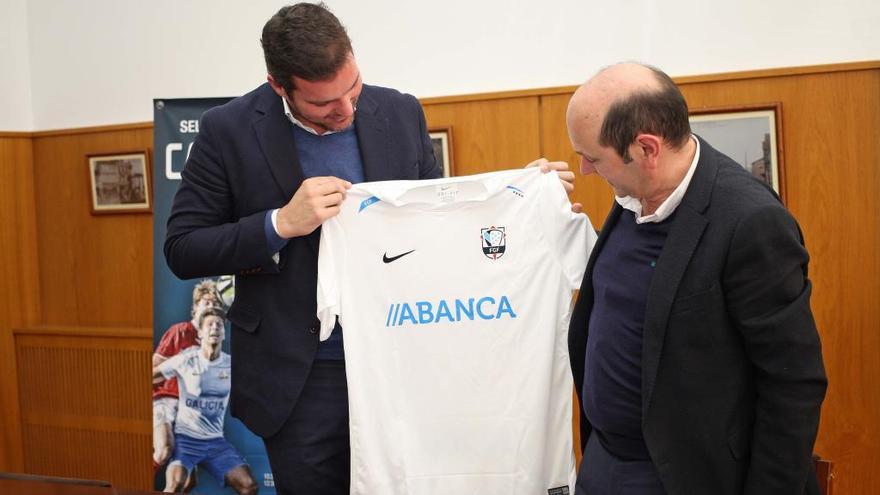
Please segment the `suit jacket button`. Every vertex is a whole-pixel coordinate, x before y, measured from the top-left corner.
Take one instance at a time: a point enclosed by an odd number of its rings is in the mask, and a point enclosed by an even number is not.
[[[319,327],[317,326],[310,326],[308,329],[308,331],[312,334],[314,334],[318,333]]]

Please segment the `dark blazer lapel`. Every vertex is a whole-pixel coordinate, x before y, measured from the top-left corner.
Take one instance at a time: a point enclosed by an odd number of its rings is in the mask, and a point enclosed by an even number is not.
[[[265,83],[259,102],[256,106],[257,118],[253,125],[258,141],[275,180],[283,192],[285,203],[290,200],[305,178],[298,160],[298,156],[293,135],[292,124],[285,115],[281,98]],[[305,237],[313,251],[317,254],[319,247],[319,229]]]
[[[373,97],[369,86],[365,85],[359,100],[355,120],[359,146],[364,170],[365,181],[388,180],[396,176],[396,169],[388,163],[390,142],[387,121],[383,118],[381,108]]]
[[[299,163],[290,122],[285,115],[280,97],[275,94],[266,83],[256,108],[258,115],[253,127],[260,145],[273,176],[284,194],[285,202],[291,198],[304,179],[301,167]]]
[[[682,278],[699,243],[708,222],[703,214],[708,205],[717,172],[717,165],[712,155],[714,151],[701,141],[701,155],[696,169],[681,203],[676,210],[672,226],[657,264],[648,293],[643,334],[642,351],[642,406],[643,418],[646,417],[652,394],[658,368],[670,311]]]

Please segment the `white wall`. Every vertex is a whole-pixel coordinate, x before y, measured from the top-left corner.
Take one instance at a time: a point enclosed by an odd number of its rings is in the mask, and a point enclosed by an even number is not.
[[[673,76],[742,70],[880,59],[880,3],[876,0],[843,0],[839,2],[812,0],[622,0],[599,2],[592,0],[446,0],[432,3],[408,0],[326,0],[350,31],[365,82],[395,87],[420,97],[578,84],[603,65],[632,58],[658,65]],[[31,0],[27,8],[30,78],[33,95],[33,129],[39,130],[152,120],[153,97],[226,96],[242,94],[263,81],[265,73],[258,39],[264,22],[285,2],[269,0],[237,1]],[[0,129],[11,125],[27,131],[27,110],[21,119],[0,123]],[[0,108],[5,108],[19,96],[0,93]],[[19,88],[26,79],[24,73],[13,85]],[[24,0],[11,0],[13,6],[23,6]]]
[[[26,0],[0,0],[0,130],[31,130],[34,123],[31,96],[31,70],[29,65],[28,42],[28,19],[26,5]]]

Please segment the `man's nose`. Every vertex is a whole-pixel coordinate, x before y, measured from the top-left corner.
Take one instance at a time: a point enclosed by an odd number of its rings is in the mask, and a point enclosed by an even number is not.
[[[348,98],[342,100],[339,106],[337,111],[343,116],[347,117],[353,115],[355,109],[354,102]]]
[[[589,162],[586,158],[582,157],[580,159],[580,171],[582,175],[586,176],[592,174],[596,172],[594,165]]]

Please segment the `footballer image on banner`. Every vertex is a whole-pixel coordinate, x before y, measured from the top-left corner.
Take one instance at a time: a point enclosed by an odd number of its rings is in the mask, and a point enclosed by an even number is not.
[[[255,483],[261,494],[275,494],[274,481],[262,441],[227,412],[231,384],[231,367],[234,357],[229,350],[230,334],[225,315],[234,297],[234,276],[225,276],[195,280],[180,280],[171,273],[164,258],[163,247],[168,216],[190,148],[198,132],[200,116],[210,108],[227,102],[231,98],[205,98],[201,99],[154,99],[154,157],[153,177],[154,207],[154,349],[151,365],[153,372],[153,439],[151,456],[155,474],[155,490],[194,492],[202,494],[230,494]]]

